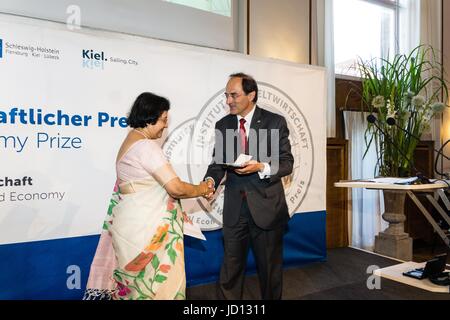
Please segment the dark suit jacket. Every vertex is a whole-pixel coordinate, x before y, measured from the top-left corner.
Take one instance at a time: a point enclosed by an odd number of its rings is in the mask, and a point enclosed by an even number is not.
[[[246,175],[240,175],[222,164],[228,162],[234,162],[239,154],[240,147],[237,115],[228,115],[217,122],[215,128],[222,133],[223,143],[220,136],[216,134],[216,139],[212,162],[209,166],[205,177],[213,177],[217,189],[226,172],[225,192],[223,214],[223,223],[227,226],[234,226],[238,221],[244,192],[245,193],[250,211],[254,221],[260,228],[268,230],[276,228],[286,223],[290,219],[281,178],[292,173],[294,159],[291,153],[291,146],[288,138],[289,132],[285,118],[279,115],[260,108],[256,106],[248,134],[249,153],[253,160],[270,163],[271,169],[271,177],[266,179],[261,179],[258,173]],[[225,131],[228,129],[236,130],[235,135],[230,135],[231,130]],[[280,134],[271,135],[272,128]],[[278,148],[271,148],[277,145],[274,139],[278,141]],[[231,146],[231,151],[229,147],[227,152],[227,146]]]

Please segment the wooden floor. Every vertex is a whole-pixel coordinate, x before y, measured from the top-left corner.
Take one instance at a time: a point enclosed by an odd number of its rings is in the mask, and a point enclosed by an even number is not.
[[[297,268],[288,269],[284,271],[283,286],[283,300],[319,300],[323,299],[368,300],[418,299],[423,300],[450,300],[450,294],[434,293],[382,278],[380,289],[369,290],[367,286],[368,277],[367,268],[371,266],[376,266],[383,268],[400,262],[352,248],[328,249],[326,262],[316,263]],[[216,283],[187,288],[187,299],[194,300],[217,300]],[[244,300],[260,300],[259,286],[256,275],[246,277],[244,293]]]

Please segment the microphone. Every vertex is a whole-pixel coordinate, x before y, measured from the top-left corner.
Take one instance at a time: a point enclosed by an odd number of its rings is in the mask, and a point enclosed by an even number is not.
[[[391,126],[396,125],[397,127],[401,128],[397,125],[396,124],[396,122],[395,118],[391,117],[388,117],[386,121],[387,123],[387,124]]]
[[[373,114],[371,114],[367,116],[367,121],[372,124],[375,124],[377,119]]]
[[[450,142],[450,140],[447,141],[447,142],[443,144],[439,150],[438,150],[434,148],[433,149],[438,155],[435,160],[435,164],[434,169],[437,174],[446,178],[447,179],[449,179],[449,176],[445,173],[439,171],[438,167],[439,157],[441,156],[446,159],[450,161],[450,157],[449,157],[444,154],[444,149],[446,145]],[[409,131],[403,128],[397,124],[395,119],[393,117],[389,117],[386,121],[388,125],[392,126],[396,126],[399,129],[408,134],[420,142],[420,138],[413,134]]]
[[[367,116],[367,121],[372,124],[377,128],[377,130],[381,132],[386,139],[399,153],[411,166],[416,172],[416,175],[422,183],[431,183],[428,178],[424,175],[417,169],[412,161],[408,157],[391,138],[390,135],[385,132],[377,123],[378,119],[372,114],[371,114]],[[394,122],[395,122],[395,119],[391,118]]]

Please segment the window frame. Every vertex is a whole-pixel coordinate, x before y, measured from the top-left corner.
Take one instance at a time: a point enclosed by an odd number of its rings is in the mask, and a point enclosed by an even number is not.
[[[400,32],[400,11],[401,7],[400,0],[393,0],[395,1],[387,0],[358,0],[379,6],[385,8],[394,10],[394,40],[395,38],[394,45],[394,53],[397,54],[400,52],[399,38]],[[335,73],[335,77],[340,79],[357,80],[357,79],[362,80],[357,76],[339,73]]]

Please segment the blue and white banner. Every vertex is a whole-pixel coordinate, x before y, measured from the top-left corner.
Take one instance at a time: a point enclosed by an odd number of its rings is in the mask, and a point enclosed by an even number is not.
[[[290,213],[325,212],[326,154],[325,106],[326,102],[325,73],[323,69],[271,60],[251,58],[240,54],[171,43],[134,36],[85,29],[70,31],[65,25],[0,14],[0,244],[8,244],[100,234],[115,179],[115,158],[120,145],[127,132],[125,118],[134,100],[141,92],[148,91],[167,97],[171,102],[169,127],[161,142],[166,154],[183,180],[199,183],[211,158],[198,159],[198,155],[211,153],[212,149],[214,123],[228,112],[223,93],[229,74],[242,71],[254,76],[260,87],[258,106],[284,115],[288,123],[295,162],[294,173],[283,181]],[[206,231],[220,229],[223,198],[219,197],[211,209],[200,200],[187,200],[183,203],[193,221]]]

